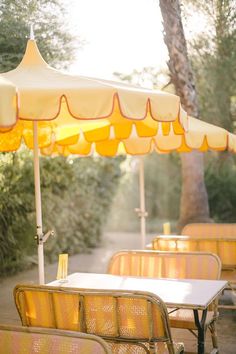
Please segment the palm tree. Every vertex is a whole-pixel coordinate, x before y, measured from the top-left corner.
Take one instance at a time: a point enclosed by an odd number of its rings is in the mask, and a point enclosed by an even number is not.
[[[163,19],[164,33],[164,39],[168,49],[169,55],[169,60],[168,64],[171,76],[171,80],[174,85],[177,95],[179,95],[183,106],[188,114],[198,118],[199,112],[196,93],[192,71],[188,57],[187,47],[182,23],[180,3],[179,0],[159,0],[159,3]],[[208,198],[204,180],[204,172],[203,157],[202,153],[196,152],[186,153],[181,154],[182,170],[182,186],[179,227],[182,228],[186,223],[195,222],[209,222],[209,211]]]

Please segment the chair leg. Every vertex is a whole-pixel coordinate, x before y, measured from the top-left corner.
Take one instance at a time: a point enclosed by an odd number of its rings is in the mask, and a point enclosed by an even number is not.
[[[157,352],[156,351],[156,347],[155,342],[150,341],[149,346],[149,348],[150,354],[156,354]]]
[[[217,334],[215,322],[214,320],[209,326],[209,329],[211,333],[212,342],[213,348],[218,350],[218,344]],[[216,351],[218,352],[220,351]]]

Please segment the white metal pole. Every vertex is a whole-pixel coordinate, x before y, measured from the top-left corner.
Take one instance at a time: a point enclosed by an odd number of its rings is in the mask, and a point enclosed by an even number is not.
[[[41,196],[40,179],[39,153],[38,144],[38,131],[37,122],[33,122],[33,140],[34,146],[33,144],[34,160],[34,174],[35,190],[35,194],[36,216],[37,237],[38,245],[38,268],[39,280],[39,284],[44,284],[45,282],[44,271],[44,260],[43,241],[42,218]]]
[[[141,236],[141,248],[143,249],[145,248],[146,240],[146,218],[147,214],[145,208],[145,190],[144,171],[144,160],[142,156],[140,156],[139,159],[139,182],[140,202],[140,216]]]

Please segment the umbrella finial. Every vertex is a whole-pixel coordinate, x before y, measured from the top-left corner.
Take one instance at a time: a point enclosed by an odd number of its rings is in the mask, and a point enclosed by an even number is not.
[[[20,62],[19,66],[30,66],[41,65],[48,66],[47,64],[42,57],[38,49],[34,34],[33,28],[33,24],[31,24],[30,27],[30,37],[28,41],[27,40],[27,45],[26,50],[21,62]]]
[[[30,40],[34,40],[35,39],[33,27],[33,24],[31,24],[30,27]]]

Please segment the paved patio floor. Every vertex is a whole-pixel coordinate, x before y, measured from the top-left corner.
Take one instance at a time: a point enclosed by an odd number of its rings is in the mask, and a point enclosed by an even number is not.
[[[112,254],[116,251],[122,249],[140,249],[140,237],[138,234],[130,233],[106,232],[103,239],[104,239],[102,246],[94,250],[89,254],[81,254],[69,257],[69,274],[77,271],[86,272],[102,273],[106,272],[107,263]],[[33,268],[33,269],[20,273],[14,276],[8,277],[0,280],[0,322],[3,323],[20,324],[20,320],[16,310],[12,294],[14,286],[17,284],[37,283],[38,277],[37,268]],[[236,310],[220,310],[220,316],[217,327],[218,329],[218,336],[220,351],[221,354],[236,354]],[[186,350],[186,352],[196,352],[196,339],[193,335],[186,331],[178,330],[172,330],[173,336],[176,341],[184,342]],[[46,265],[46,282],[54,280],[56,276],[57,268],[57,264]],[[207,353],[210,352],[211,346],[211,341],[209,335],[207,337]],[[153,235],[149,235],[147,238],[147,243],[152,239]],[[223,301],[228,301],[227,294],[223,297]]]

